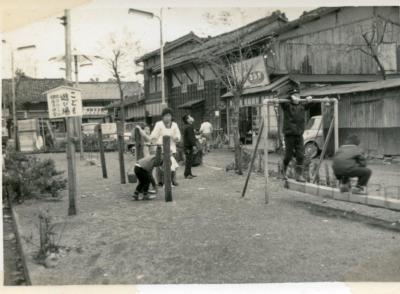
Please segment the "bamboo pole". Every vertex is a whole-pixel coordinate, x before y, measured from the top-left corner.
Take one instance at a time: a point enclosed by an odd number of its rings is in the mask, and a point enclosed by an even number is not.
[[[269,202],[269,195],[268,178],[269,174],[268,173],[268,151],[269,147],[268,136],[268,131],[262,133],[264,133],[264,173],[265,193],[265,203],[268,204]],[[263,106],[263,113],[264,131],[269,129],[267,114],[268,116],[268,104],[267,104]]]
[[[248,172],[244,187],[242,193],[241,197],[244,197],[247,189],[248,184],[253,167],[254,163],[256,157],[259,144],[260,140],[262,136],[264,125],[264,120],[262,119],[260,124],[259,131],[259,132],[254,150],[252,156],[251,161]]]

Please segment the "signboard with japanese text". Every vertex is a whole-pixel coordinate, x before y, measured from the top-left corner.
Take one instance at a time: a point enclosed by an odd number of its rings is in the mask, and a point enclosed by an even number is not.
[[[87,116],[92,115],[96,115],[101,116],[106,115],[108,114],[108,110],[104,107],[92,106],[94,107],[83,107],[83,113],[84,117],[86,114]]]
[[[115,123],[103,123],[102,125],[101,123],[102,134],[105,135],[116,134],[117,132],[117,124]]]
[[[269,77],[266,69],[266,65],[263,56],[259,56],[244,60],[241,62],[236,63],[232,65],[232,69],[235,73],[235,75],[238,79],[243,78],[250,72],[246,81],[243,88],[249,88],[267,85],[270,83]]]
[[[65,86],[61,86],[50,90],[46,92],[49,114],[50,119],[58,118],[75,117],[82,116],[82,104],[81,93],[79,89],[74,88]]]

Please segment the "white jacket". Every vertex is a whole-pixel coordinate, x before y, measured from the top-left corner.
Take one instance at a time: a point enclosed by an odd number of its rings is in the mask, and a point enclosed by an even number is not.
[[[171,149],[171,153],[176,153],[176,143],[180,141],[181,139],[181,134],[177,124],[173,121],[170,128],[166,128],[165,123],[164,125],[163,121],[158,121],[155,125],[155,126],[150,136],[152,142],[158,145],[162,146],[163,142],[163,136],[167,135],[171,137],[171,143],[170,147]]]

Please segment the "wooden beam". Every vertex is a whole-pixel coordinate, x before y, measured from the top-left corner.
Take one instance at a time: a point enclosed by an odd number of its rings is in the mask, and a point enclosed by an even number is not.
[[[181,67],[182,70],[192,83],[194,83],[194,81],[193,80],[184,68],[185,67]]]
[[[173,75],[178,81],[181,86],[182,84],[182,82],[181,81],[174,70],[172,68],[171,71]]]
[[[204,81],[205,80],[204,76],[203,76],[198,68],[195,64],[196,63],[192,63],[192,64],[194,68],[198,74],[203,80]]]

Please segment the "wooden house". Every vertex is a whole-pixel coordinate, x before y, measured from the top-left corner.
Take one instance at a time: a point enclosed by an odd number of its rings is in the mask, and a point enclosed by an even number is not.
[[[339,144],[344,144],[345,140],[348,135],[355,134],[360,138],[363,149],[371,155],[375,156],[392,155],[400,155],[400,78],[373,82],[349,84],[307,89],[301,92],[301,96],[326,97],[330,97],[339,99]]]

